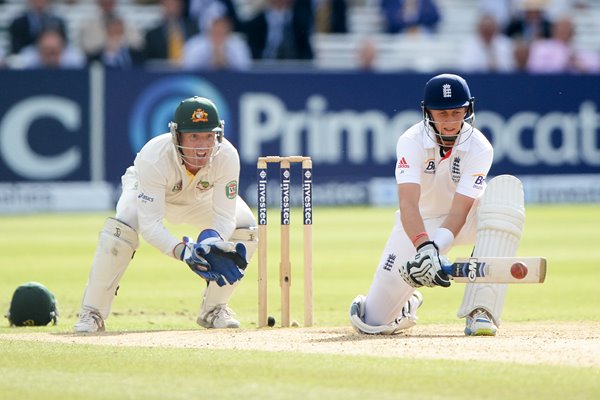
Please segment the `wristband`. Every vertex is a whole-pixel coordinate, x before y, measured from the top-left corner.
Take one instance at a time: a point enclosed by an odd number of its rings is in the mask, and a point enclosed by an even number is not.
[[[454,240],[454,234],[450,230],[446,228],[440,227],[432,235],[431,240],[436,243],[437,246],[440,250],[440,254],[445,254],[448,250],[452,244]]]
[[[413,245],[415,245],[418,240],[424,237],[428,236],[428,235],[426,231],[423,231],[415,236],[412,240]]]

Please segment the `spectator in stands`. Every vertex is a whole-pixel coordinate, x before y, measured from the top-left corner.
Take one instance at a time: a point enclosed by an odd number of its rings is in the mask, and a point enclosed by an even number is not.
[[[316,31],[322,33],[348,33],[347,22],[347,0],[314,0],[316,5],[315,14],[315,19]]]
[[[514,39],[513,42],[513,46],[514,52],[513,52],[515,64],[515,72],[527,72],[527,64],[529,56],[529,43],[524,40],[520,39]]]
[[[106,30],[109,21],[119,17],[116,8],[116,0],[96,0],[99,11],[93,17],[83,21],[79,32],[78,43],[81,50],[85,52],[88,57],[96,55],[105,48],[108,35]],[[123,21],[125,25],[125,39],[128,47],[139,50],[143,49],[143,37],[137,28],[133,25]]]
[[[22,69],[34,69],[38,68],[45,69],[71,69],[82,68],[87,64],[84,55],[78,48],[68,45],[64,39],[61,31],[56,29],[46,29],[40,33],[36,44],[24,48],[19,54],[19,63]]]
[[[313,21],[312,0],[268,0],[267,6],[253,18],[246,23],[244,28],[253,59],[290,59],[305,60],[314,58],[310,39],[313,27]]]
[[[28,0],[28,6],[25,12],[16,18],[10,23],[9,30],[11,41],[11,53],[16,54],[26,47],[35,44],[40,33],[45,30],[50,29],[60,32],[65,43],[67,39],[64,20],[50,12],[48,4],[48,0]]]
[[[520,39],[529,42],[539,38],[549,38],[551,33],[551,23],[546,14],[546,10],[547,0],[523,0],[519,10],[511,20],[505,30],[506,35],[513,39]]]
[[[115,15],[105,20],[105,26],[106,38],[104,47],[95,53],[88,55],[88,61],[98,61],[107,67],[122,69],[129,69],[143,64],[143,55],[142,51],[130,46],[127,40],[125,22]]]
[[[590,0],[550,0],[546,10],[549,19],[553,21],[563,16],[568,14],[579,13],[584,13],[588,11],[590,6]]]
[[[531,73],[596,73],[600,72],[600,60],[598,55],[583,51],[576,48],[573,43],[575,31],[571,18],[567,17],[562,17],[554,22],[552,29],[552,37],[549,39],[538,39],[533,42],[530,47],[530,52],[527,65],[527,71]]]
[[[513,71],[515,67],[513,43],[509,38],[499,32],[499,27],[494,17],[490,15],[481,15],[478,22],[476,35],[465,41],[459,63],[461,70],[467,72],[500,72],[504,73]]]
[[[0,49],[0,69],[8,67],[5,59],[5,52],[3,48],[1,46]]]
[[[232,33],[232,23],[226,15],[213,19],[209,32],[203,34],[201,33],[196,35],[186,42],[184,49],[182,65],[184,69],[239,70],[245,70],[250,68],[252,61],[248,45],[244,39]]]
[[[145,48],[144,53],[146,61],[165,61],[175,66],[180,66],[182,58],[184,43],[198,32],[196,24],[191,20],[184,16],[184,5],[183,0],[161,0],[162,12],[162,18],[158,26],[151,29],[146,33],[145,40]]]
[[[386,24],[386,31],[389,33],[432,33],[436,31],[439,22],[441,18],[438,5],[435,0],[381,0],[381,7]]]
[[[198,25],[198,29],[202,32],[206,32],[211,28],[213,19],[223,16],[227,16],[232,23],[232,30],[236,31],[240,31],[240,22],[235,5],[233,0],[185,0],[186,4],[184,14],[194,21],[196,21]]]
[[[501,31],[505,29],[512,17],[516,2],[521,0],[479,0],[480,7],[479,8],[481,15],[489,15],[495,18],[497,24]]]
[[[376,41],[372,38],[367,38],[359,42],[356,57],[357,55],[357,62],[359,71],[366,72],[371,72],[375,70],[376,66],[375,64],[377,56],[377,46]]]

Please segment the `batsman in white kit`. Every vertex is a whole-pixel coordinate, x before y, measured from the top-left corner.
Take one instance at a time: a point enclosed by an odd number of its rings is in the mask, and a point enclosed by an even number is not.
[[[474,244],[472,257],[515,257],[524,224],[524,197],[521,182],[511,175],[499,175],[486,184],[486,177],[492,165],[493,151],[491,144],[474,125],[474,99],[466,82],[462,77],[451,74],[441,74],[430,79],[425,86],[422,104],[423,120],[411,127],[400,136],[397,143],[397,162],[395,170],[398,192],[399,209],[396,213],[395,223],[376,270],[368,294],[356,296],[350,307],[350,323],[359,333],[374,334],[393,334],[416,325],[416,311],[424,300],[417,287],[451,286],[450,278],[441,268],[450,262],[443,256],[454,246]],[[506,284],[467,283],[457,317],[466,318],[465,334],[469,336],[495,336],[500,322],[507,288]]]
[[[104,330],[119,283],[139,244],[139,235],[166,255],[182,261],[207,282],[197,319],[198,324],[206,328],[238,328],[239,324],[228,304],[256,248],[256,222],[250,209],[238,194],[240,163],[238,152],[224,136],[224,122],[219,117],[217,108],[211,100],[200,97],[193,97],[181,101],[174,113],[169,132],[155,137],[145,144],[122,177],[122,193],[117,204],[115,217],[107,219],[100,233],[96,252],[83,298],[79,320],[74,327],[74,332],[100,332]],[[164,219],[175,224],[185,223],[197,227],[200,234],[196,241],[174,237],[164,225]]]

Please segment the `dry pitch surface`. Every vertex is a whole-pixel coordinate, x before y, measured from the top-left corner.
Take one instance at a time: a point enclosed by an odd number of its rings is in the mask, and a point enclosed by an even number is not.
[[[544,364],[600,368],[600,322],[584,322],[562,323],[504,323],[497,337],[464,337],[461,324],[445,325],[418,325],[407,332],[392,336],[379,336],[359,335],[348,327],[279,328],[220,330],[109,332],[95,335],[80,335],[61,333],[29,333],[19,328],[15,332],[0,335],[0,340],[7,339],[63,343],[120,346],[168,347],[177,348],[250,350],[315,353],[432,359],[473,360],[533,364]]]

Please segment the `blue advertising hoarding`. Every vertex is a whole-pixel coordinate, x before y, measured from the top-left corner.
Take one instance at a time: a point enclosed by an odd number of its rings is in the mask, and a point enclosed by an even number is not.
[[[238,147],[242,164],[241,188],[254,184],[256,158],[263,155],[310,155],[315,165],[315,180],[321,183],[321,191],[331,191],[326,197],[340,199],[332,202],[366,202],[372,177],[393,177],[396,139],[405,129],[421,120],[420,102],[424,85],[430,76],[413,74],[289,73],[138,74],[125,72],[108,72],[106,82],[107,99],[118,99],[118,104],[107,105],[107,141],[111,154],[119,152],[118,162],[107,162],[107,179],[115,180],[133,158],[135,152],[152,136],[165,132],[173,110],[181,99],[195,94],[214,98],[226,122],[225,136]],[[507,75],[467,75],[476,106],[476,125],[488,136],[495,148],[495,159],[491,174],[550,175],[600,173],[599,93],[588,89],[598,83],[596,77]],[[127,155],[124,133],[126,126],[130,160],[124,159]]]
[[[238,148],[242,164],[241,193],[255,193],[256,158],[265,155],[309,155],[313,158],[315,178],[315,203],[371,203],[373,188],[385,191],[386,179],[393,179],[396,140],[405,129],[421,120],[420,103],[424,85],[431,76],[415,74],[316,73],[312,72],[170,73],[106,70],[98,77],[88,70],[80,71],[0,71],[3,95],[0,99],[0,182],[72,182],[102,180],[117,185],[125,168],[131,164],[136,153],[149,138],[167,131],[167,125],[179,101],[194,94],[209,97],[215,101],[225,122],[225,135]],[[597,76],[466,75],[475,99],[476,124],[492,142],[496,153],[491,175],[507,173],[519,176],[560,176],[589,175],[595,183],[600,175],[600,95]]]
[[[0,99],[0,181],[50,181],[54,180],[85,181],[91,179],[90,152],[89,100],[90,96],[87,71],[62,71],[58,73],[51,71],[9,71],[5,70],[0,72],[0,85],[2,92]]]

